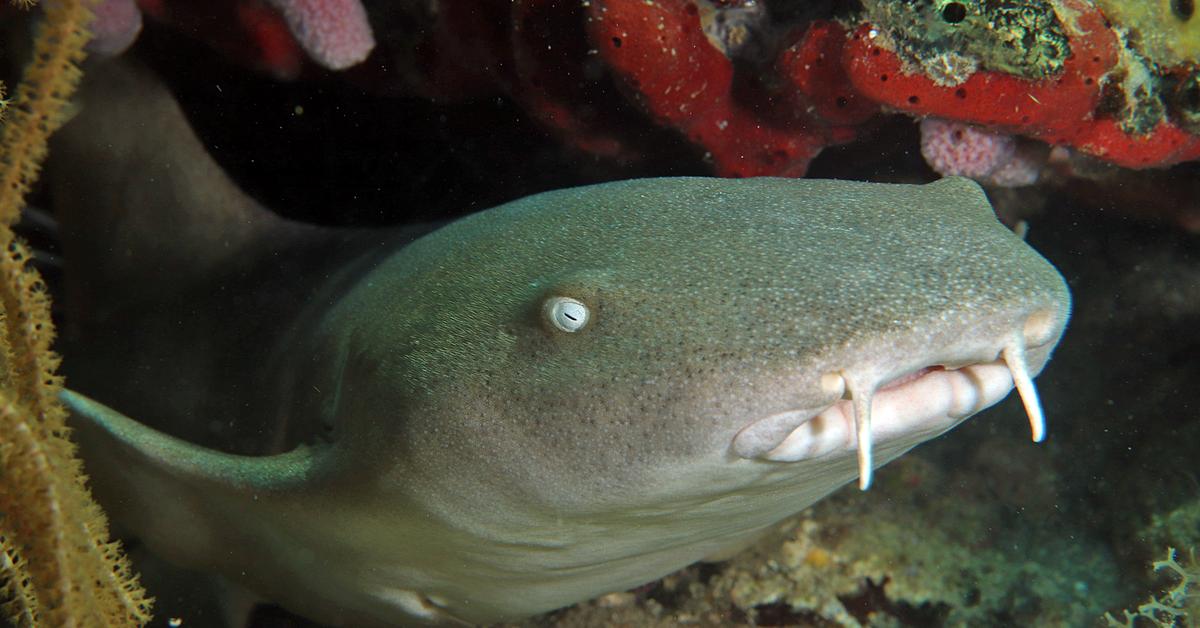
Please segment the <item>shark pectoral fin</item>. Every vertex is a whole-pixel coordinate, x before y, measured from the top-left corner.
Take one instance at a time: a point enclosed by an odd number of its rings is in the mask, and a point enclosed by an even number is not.
[[[247,456],[230,454],[206,448],[163,433],[140,423],[109,407],[79,393],[64,389],[60,394],[61,399],[75,415],[96,429],[79,426],[90,434],[98,432],[104,434],[111,452],[120,452],[127,464],[154,470],[158,473],[202,485],[225,485],[231,490],[269,492],[303,484],[313,471],[314,453],[310,448],[300,447],[285,453],[266,456]]]
[[[193,566],[238,560],[225,535],[230,518],[255,516],[255,511],[273,501],[276,496],[300,490],[309,484],[320,456],[311,448],[299,448],[282,454],[258,457],[234,455],[202,447],[150,428],[109,407],[76,392],[64,389],[59,397],[72,412],[75,439],[81,449],[96,495],[109,512],[143,534],[146,543],[169,559]]]

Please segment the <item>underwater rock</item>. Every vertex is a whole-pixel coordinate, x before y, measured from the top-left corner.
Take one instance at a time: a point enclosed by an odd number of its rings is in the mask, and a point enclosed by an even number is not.
[[[921,72],[942,86],[958,85],[976,71],[996,71],[1025,79],[1043,79],[1060,73],[1070,52],[1067,32],[1052,3],[1044,0],[1018,0],[1003,2],[962,2],[954,0],[920,0],[901,2],[890,0],[864,0],[865,20],[878,26],[887,43],[910,67],[910,72]]]
[[[1156,547],[1168,547],[1181,548],[1190,555],[1200,551],[1200,497],[1183,501],[1178,507],[1168,511],[1149,511],[1150,520],[1137,537],[1141,545],[1148,549]],[[1200,569],[1200,564],[1194,555],[1191,561]]]
[[[1152,62],[1165,68],[1200,61],[1200,17],[1196,16],[1196,7],[1193,0],[1095,0],[1097,4],[1108,18],[1118,27],[1127,31],[1127,36],[1140,51]]]
[[[882,122],[879,111],[901,111],[917,119],[934,116],[1070,148],[1127,168],[1161,167],[1200,158],[1200,86],[1193,67],[1147,49],[1145,30],[1108,21],[1110,12],[1138,24],[1154,11],[1137,3],[1078,0],[1011,0],[1003,2],[960,2],[952,0],[867,0],[860,9],[849,3],[794,4],[764,0],[596,0],[562,3],[522,0],[501,4],[480,0],[403,1],[369,0],[354,32],[376,33],[380,49],[345,78],[376,93],[415,94],[449,103],[506,95],[574,151],[627,164],[662,158],[662,142],[650,137],[656,127],[675,133],[719,176],[802,176],[823,149],[868,137]],[[162,0],[146,12],[210,42],[240,63],[289,78],[320,75],[311,70],[344,68],[307,48],[317,63],[305,62],[300,35],[309,32],[255,1],[223,0],[201,13],[190,0]],[[1151,2],[1175,22],[1190,22],[1190,1]]]
[[[722,47],[715,46],[702,24],[701,12],[693,3],[682,0],[666,0],[659,2],[630,2],[626,0],[597,0],[586,3],[588,33],[596,52],[623,90],[657,123],[676,129],[703,150],[721,176],[803,176],[809,162],[827,145],[852,138],[852,133],[837,133],[803,106],[791,106],[784,86],[773,86],[738,68]],[[833,64],[841,39],[813,38],[809,42],[831,45],[826,58]],[[781,108],[770,105],[775,99],[783,102]]]
[[[1123,598],[1117,564],[1099,538],[1065,538],[1060,531],[1070,522],[1054,512],[1054,503],[1061,498],[1053,469],[1041,461],[1045,454],[1027,448],[1024,454],[1004,444],[1007,437],[989,436],[992,425],[978,425],[961,439],[970,443],[964,456],[950,442],[936,444],[937,451],[915,453],[897,462],[874,496],[843,491],[784,523],[771,536],[727,563],[695,565],[631,595],[591,602],[520,625],[527,627],[571,628],[601,625],[781,626],[1079,625],[1091,625],[1108,607],[1108,600]]]

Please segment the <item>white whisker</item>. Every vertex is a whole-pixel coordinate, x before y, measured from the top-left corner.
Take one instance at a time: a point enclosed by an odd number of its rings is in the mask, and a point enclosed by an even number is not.
[[[1036,388],[1029,374],[1027,365],[1023,338],[1018,336],[1011,341],[1002,352],[1003,359],[1009,369],[1016,388],[1021,398],[1028,416],[1032,433],[1032,441],[1037,442],[1042,441],[1045,435],[1044,416]]]
[[[843,373],[842,376],[845,383],[845,390],[849,393],[853,408],[856,431],[860,477],[859,485],[861,490],[867,490],[871,484],[873,469],[873,444],[871,424],[871,405],[874,390],[867,391],[861,388]]]

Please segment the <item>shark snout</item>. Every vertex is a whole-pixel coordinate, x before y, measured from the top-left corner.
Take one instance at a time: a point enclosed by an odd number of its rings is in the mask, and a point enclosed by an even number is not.
[[[823,407],[790,409],[761,418],[739,432],[733,441],[733,451],[739,457],[778,462],[789,462],[852,454],[858,456],[860,488],[868,488],[876,462],[876,445],[886,449],[882,463],[923,441],[949,430],[963,420],[1003,399],[1015,388],[1022,398],[1034,442],[1045,438],[1044,418],[1033,378],[1046,361],[1065,324],[1065,309],[1041,308],[1000,323],[991,322],[923,350],[902,347],[905,343],[846,352],[856,357],[845,365],[830,368],[820,375],[817,382],[827,402]]]

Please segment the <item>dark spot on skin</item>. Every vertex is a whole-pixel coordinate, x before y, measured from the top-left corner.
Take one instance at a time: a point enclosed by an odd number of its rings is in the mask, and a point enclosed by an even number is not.
[[[836,106],[839,108],[843,108],[848,106],[848,99],[844,97],[838,97],[835,102]]]
[[[955,96],[960,99],[965,99],[967,95],[967,91],[963,88],[958,88],[955,92]]]
[[[1178,19],[1185,22],[1189,20],[1194,12],[1194,0],[1172,0],[1170,4],[1172,12]]]
[[[882,82],[886,82],[888,79],[888,75],[886,74],[884,74],[880,76],[880,81]]]
[[[622,42],[621,38],[617,37],[613,37],[612,40],[614,47],[619,48],[621,47],[622,43]]]
[[[950,24],[956,24],[962,22],[966,17],[967,13],[965,5],[959,2],[951,2],[944,6],[941,14],[944,21]]]
[[[909,104],[913,104],[914,105],[919,103],[919,98],[915,95],[910,95],[907,100]]]

